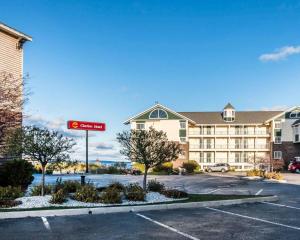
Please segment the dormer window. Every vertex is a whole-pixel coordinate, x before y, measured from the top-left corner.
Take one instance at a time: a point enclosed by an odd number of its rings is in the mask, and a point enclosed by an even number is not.
[[[300,118],[300,111],[298,110],[296,110],[290,113],[290,118]]]
[[[229,103],[224,107],[223,112],[223,120],[227,122],[233,122],[235,119],[235,110],[233,106]]]
[[[149,118],[152,119],[167,119],[168,117],[168,116],[167,112],[161,109],[158,109],[154,110],[150,113]]]

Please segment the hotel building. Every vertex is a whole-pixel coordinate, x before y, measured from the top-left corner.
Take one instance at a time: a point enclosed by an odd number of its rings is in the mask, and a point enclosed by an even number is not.
[[[202,169],[218,163],[226,163],[238,170],[247,170],[264,165],[264,167],[274,166],[286,166],[290,161],[300,157],[300,107],[295,107],[282,111],[237,111],[231,104],[227,104],[221,111],[213,112],[177,112],[157,103],[156,105],[128,119],[124,124],[130,124],[131,129],[145,130],[151,127],[166,132],[169,140],[179,142],[183,148],[183,153],[178,160],[174,162],[174,166],[180,166],[184,160],[194,160],[198,162]]]
[[[12,86],[19,81],[23,81],[23,46],[26,41],[32,41],[31,37],[0,22],[0,84],[4,84],[4,80],[7,84],[7,80],[3,79],[7,79],[13,83],[8,85]],[[2,112],[1,107],[2,102],[0,102],[0,161],[1,159],[1,150],[3,149],[5,132],[8,125],[9,126],[13,127],[17,125],[21,126],[22,121],[22,110],[17,110],[17,114],[7,114],[7,109],[5,113],[2,106]],[[20,98],[22,98],[22,88],[19,94]],[[4,98],[3,102],[6,100]]]

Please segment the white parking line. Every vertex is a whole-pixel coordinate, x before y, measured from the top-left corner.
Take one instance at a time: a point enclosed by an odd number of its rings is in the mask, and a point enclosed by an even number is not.
[[[41,217],[41,218],[46,229],[50,231],[51,229],[50,225],[46,217]]]
[[[213,190],[205,193],[205,194],[209,194],[217,191],[220,189],[215,189]]]
[[[255,192],[255,195],[259,195],[263,190],[264,189],[260,189],[256,194]]]
[[[300,208],[286,205],[273,203],[267,202],[263,202],[263,203],[276,206],[289,208],[293,209],[300,210]]]
[[[189,239],[195,240],[199,240],[201,239],[192,236],[188,234],[182,232],[174,228],[159,222],[152,219],[148,217],[147,217],[144,215],[137,213],[136,214],[136,215],[145,219],[149,221],[165,228],[172,231],[177,233]]]
[[[225,211],[218,209],[207,207],[206,208],[206,209],[227,214],[244,218],[258,221],[271,224],[274,225],[280,226],[296,230],[300,231],[300,227],[288,225],[279,223],[273,222],[266,220],[258,218],[248,216],[234,213],[233,212]]]

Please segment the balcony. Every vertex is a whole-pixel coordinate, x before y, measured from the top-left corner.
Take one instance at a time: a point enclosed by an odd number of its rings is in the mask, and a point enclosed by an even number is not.
[[[253,150],[262,149],[269,149],[269,144],[256,144],[255,146],[251,144],[252,145],[245,144],[247,145],[239,144],[220,144],[222,145],[216,144],[214,147],[214,144],[191,144],[190,147],[190,149],[194,149],[213,150],[221,150],[219,149],[228,150],[242,150],[249,149]]]
[[[253,132],[254,131],[231,131],[229,132],[225,131],[221,131],[215,130],[217,131],[206,132],[199,130],[190,130],[189,132],[189,136],[267,136],[265,135],[269,136],[270,135],[268,131],[261,131],[257,130]]]

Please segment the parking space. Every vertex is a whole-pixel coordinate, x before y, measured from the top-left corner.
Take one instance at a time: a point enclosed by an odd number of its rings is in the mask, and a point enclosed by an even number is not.
[[[202,239],[299,239],[300,231],[300,223],[299,219],[300,209],[300,184],[288,184],[268,183],[261,181],[246,181],[236,176],[224,175],[227,177],[206,174],[199,176],[179,177],[169,176],[154,177],[169,186],[181,188],[190,192],[220,194],[255,194],[259,195],[274,194],[279,195],[279,201],[275,203],[247,204],[210,208],[183,209],[139,212],[141,213],[131,213],[58,217],[15,219],[0,220],[0,239],[125,239],[190,239],[195,240]]]

